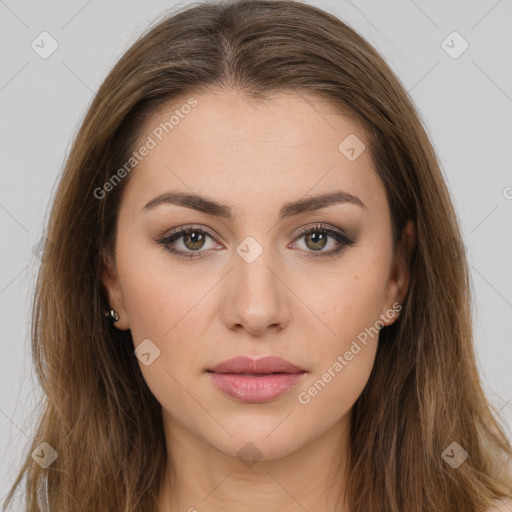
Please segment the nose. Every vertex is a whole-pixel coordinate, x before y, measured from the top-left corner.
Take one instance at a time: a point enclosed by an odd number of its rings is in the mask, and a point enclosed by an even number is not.
[[[254,261],[249,263],[237,255],[234,256],[234,267],[225,281],[224,301],[221,310],[221,316],[224,323],[230,330],[241,330],[245,329],[253,335],[262,336],[267,330],[271,330],[275,333],[285,328],[289,324],[290,314],[288,301],[290,294],[284,282],[283,276],[279,276],[279,267],[266,255],[272,251],[265,251]]]

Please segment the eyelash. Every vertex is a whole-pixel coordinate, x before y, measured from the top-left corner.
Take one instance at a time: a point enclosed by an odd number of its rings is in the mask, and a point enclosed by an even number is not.
[[[347,234],[340,230],[336,230],[320,224],[300,229],[297,236],[294,241],[298,240],[306,235],[319,232],[324,233],[335,239],[340,244],[337,248],[324,252],[306,251],[307,257],[312,259],[333,257],[348,247],[354,245],[355,241],[350,238]],[[178,256],[189,259],[196,259],[205,257],[197,254],[203,252],[209,252],[204,250],[190,251],[183,251],[174,249],[169,245],[187,234],[196,233],[207,235],[214,239],[215,237],[213,233],[207,229],[194,226],[178,227],[161,238],[156,238],[155,242],[163,246],[167,251]]]

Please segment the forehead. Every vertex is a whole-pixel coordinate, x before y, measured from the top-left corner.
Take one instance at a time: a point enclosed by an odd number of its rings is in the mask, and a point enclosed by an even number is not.
[[[213,92],[181,97],[161,106],[143,127],[143,135],[153,134],[159,143],[172,139],[189,147],[201,144],[228,146],[236,145],[243,149],[268,147],[285,151],[291,148],[296,153],[303,149],[307,152],[310,146],[321,147],[332,150],[337,150],[338,143],[349,133],[357,134],[361,140],[365,139],[365,134],[361,126],[354,119],[342,114],[343,110],[322,98],[308,94],[289,91],[277,93],[265,100],[254,100],[235,90],[218,90]],[[176,146],[173,151],[179,151],[181,146]],[[309,143],[304,147],[305,140]]]
[[[310,193],[319,193],[342,188],[364,200],[385,192],[371,162],[364,131],[360,124],[337,109],[323,98],[294,92],[279,93],[268,99],[256,102],[235,91],[224,90],[182,97],[162,106],[145,124],[137,148],[151,139],[151,148],[141,160],[132,176],[126,193],[141,201],[168,188],[232,199],[231,203],[262,201],[285,194],[287,199],[294,199]]]

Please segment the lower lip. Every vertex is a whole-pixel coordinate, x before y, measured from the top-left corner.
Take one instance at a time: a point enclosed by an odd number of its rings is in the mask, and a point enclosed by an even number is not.
[[[208,372],[214,384],[222,391],[226,394],[247,403],[260,403],[269,401],[283,394],[297,384],[306,372],[292,373],[263,374],[260,376],[241,374],[227,374]]]

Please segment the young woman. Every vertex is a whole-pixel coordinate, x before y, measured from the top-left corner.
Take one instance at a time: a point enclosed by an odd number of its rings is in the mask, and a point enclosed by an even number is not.
[[[62,512],[294,511],[351,512],[478,512],[511,510],[510,444],[481,388],[472,342],[468,269],[458,224],[435,153],[409,96],[378,52],[342,21],[312,6],[293,1],[257,0],[196,4],[159,21],[125,53],[101,86],[77,135],[54,200],[34,305],[33,360],[48,401],[36,435],[6,505],[26,476],[23,510]]]

